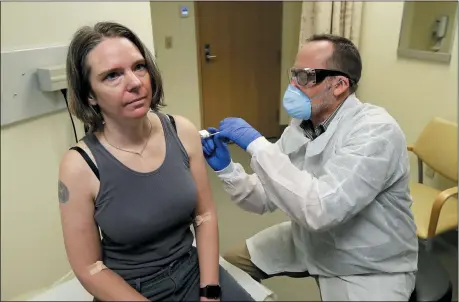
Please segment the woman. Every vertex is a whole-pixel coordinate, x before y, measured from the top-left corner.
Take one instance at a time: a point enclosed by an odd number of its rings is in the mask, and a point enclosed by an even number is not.
[[[101,22],[92,27],[84,27],[77,31],[70,44],[67,59],[67,75],[72,112],[91,130],[80,142],[63,156],[59,172],[59,201],[65,246],[71,267],[86,290],[98,300],[146,301],[151,300],[253,300],[219,264],[217,216],[210,189],[198,131],[188,120],[179,116],[168,116],[159,112],[163,96],[162,81],[150,52],[133,32],[119,23]],[[192,245],[194,238],[190,227],[193,222],[195,227],[197,251]]]

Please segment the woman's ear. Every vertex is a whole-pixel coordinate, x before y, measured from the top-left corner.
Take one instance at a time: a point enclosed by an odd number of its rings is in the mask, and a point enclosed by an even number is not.
[[[95,99],[91,94],[88,98],[88,103],[93,106],[97,105],[97,103]]]

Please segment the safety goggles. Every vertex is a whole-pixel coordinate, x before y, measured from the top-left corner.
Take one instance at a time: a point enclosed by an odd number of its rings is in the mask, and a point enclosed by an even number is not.
[[[290,68],[288,74],[290,83],[295,78],[296,83],[301,86],[309,86],[321,83],[326,77],[331,76],[343,76],[349,79],[352,86],[353,81],[351,80],[349,75],[343,72],[336,70],[321,69],[303,68],[302,69],[296,68]]]

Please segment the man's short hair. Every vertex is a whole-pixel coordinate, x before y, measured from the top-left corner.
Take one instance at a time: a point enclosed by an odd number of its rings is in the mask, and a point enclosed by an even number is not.
[[[353,42],[346,38],[340,36],[328,34],[316,34],[307,39],[307,42],[320,41],[330,41],[334,46],[334,50],[332,55],[327,61],[327,68],[342,71],[350,76],[350,89],[351,93],[355,92],[358,87],[358,83],[361,77],[362,65],[360,54]]]

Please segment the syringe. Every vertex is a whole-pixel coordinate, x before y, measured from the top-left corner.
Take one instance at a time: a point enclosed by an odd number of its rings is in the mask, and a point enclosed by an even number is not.
[[[211,133],[206,130],[200,130],[199,133],[202,139],[206,139],[211,137],[219,133],[221,132],[219,132]],[[229,139],[225,138],[223,138],[222,141],[228,144],[232,144],[232,143]]]
[[[220,132],[211,133],[206,130],[201,130],[199,131],[201,138],[206,139],[215,135],[219,133]]]

